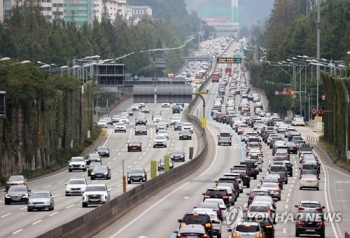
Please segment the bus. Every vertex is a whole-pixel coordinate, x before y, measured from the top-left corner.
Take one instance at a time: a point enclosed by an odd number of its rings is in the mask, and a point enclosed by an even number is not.
[[[228,64],[225,70],[225,74],[226,74],[231,76],[232,74],[232,65],[230,65]]]

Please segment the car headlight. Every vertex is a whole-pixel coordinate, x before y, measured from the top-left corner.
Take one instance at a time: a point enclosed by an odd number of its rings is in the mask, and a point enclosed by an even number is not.
[[[11,197],[7,194],[6,193],[5,198],[9,198]]]
[[[143,177],[145,177],[145,174],[143,174]]]
[[[68,187],[66,187],[66,191],[69,191],[71,189]]]
[[[91,173],[91,175],[95,175],[95,173]]]
[[[28,197],[28,194],[24,194],[23,197],[26,198]]]
[[[107,173],[107,172],[103,174],[105,175],[109,174]]]

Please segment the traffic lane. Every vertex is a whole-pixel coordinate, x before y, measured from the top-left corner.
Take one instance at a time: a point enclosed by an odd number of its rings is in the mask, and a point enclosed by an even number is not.
[[[181,219],[186,212],[192,212],[193,208],[203,199],[202,193],[206,191],[207,188],[211,188],[215,186],[215,180],[221,176],[224,173],[230,169],[227,163],[227,152],[239,161],[240,151],[236,148],[231,148],[229,152],[225,150],[216,150],[217,155],[215,157],[211,167],[203,175],[184,183],[185,185],[179,189],[175,190],[164,201],[160,200],[158,204],[139,219],[142,219],[142,222],[129,220],[124,223],[124,225],[119,225],[120,229],[115,229],[108,234],[105,234],[104,237],[130,237],[145,236],[154,238],[159,237],[163,237],[168,234],[172,234],[174,230],[178,229],[177,219]],[[159,217],[164,217],[164,213],[168,217],[174,219],[159,219]],[[130,222],[133,223],[124,229],[123,227],[127,226]],[[133,224],[137,224],[138,229],[137,230]],[[179,201],[182,201],[180,208],[179,206]],[[99,234],[94,237],[101,237],[101,235]]]

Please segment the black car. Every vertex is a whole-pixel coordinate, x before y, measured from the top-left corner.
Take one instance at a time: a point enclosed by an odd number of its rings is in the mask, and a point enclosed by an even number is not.
[[[160,159],[158,162],[158,171],[160,171],[164,170],[165,166],[165,161],[164,159]],[[170,158],[169,161],[169,169],[173,169],[174,168],[174,164],[172,160]]]
[[[236,173],[240,174],[240,177],[243,183],[243,186],[247,186],[245,187],[250,188],[250,176],[247,175],[246,171],[242,170],[231,170],[231,173]]]
[[[212,222],[209,215],[207,214],[198,214],[186,213],[183,218],[178,220],[179,224],[179,228],[186,225],[197,224],[203,225],[205,229],[209,235],[209,237],[213,237],[213,227]]]
[[[128,184],[131,184],[133,182],[146,182],[147,180],[147,172],[143,169],[145,168],[131,168],[127,174],[127,178]]]
[[[139,117],[135,119],[135,123],[136,127],[138,125],[146,125],[147,123],[147,121],[145,117]]]
[[[170,159],[173,161],[180,161],[185,162],[185,153],[181,150],[174,150],[170,152],[169,153]]]
[[[5,205],[8,205],[12,203],[27,203],[29,197],[30,191],[26,185],[16,185],[10,187],[5,195]]]
[[[106,157],[110,157],[110,151],[108,147],[106,146],[98,146],[96,150],[96,151],[101,157],[105,156]]]
[[[147,127],[144,125],[137,125],[135,128],[135,135],[141,135],[139,134],[147,135]]]
[[[240,189],[239,191],[239,186],[238,182],[236,178],[232,176],[222,176],[224,177],[220,177],[217,181],[215,181],[217,187],[219,185],[217,184],[228,183],[229,183],[233,185],[233,189],[236,195],[236,197],[239,197]]]
[[[88,176],[91,176],[91,173],[96,166],[101,166],[102,164],[102,162],[100,161],[93,161],[89,164],[88,171]]]
[[[174,131],[182,130],[182,124],[184,123],[180,122],[175,122],[174,127]]]
[[[188,130],[181,130],[179,133],[179,140],[184,140],[184,139],[188,140],[192,140],[192,135],[190,131]]]
[[[295,131],[291,131],[288,135],[288,141],[292,141],[293,137],[296,136],[301,136],[301,134],[299,132]]]
[[[249,170],[250,174],[250,177],[254,177],[252,178],[257,179],[257,177],[259,170],[258,171],[256,160],[252,159],[250,160],[246,159],[245,161],[239,163],[242,165],[246,165]]]
[[[227,190],[225,189],[211,188],[213,189],[206,189],[208,190],[204,193],[201,194],[205,197],[203,197],[203,201],[208,198],[218,198],[222,199],[225,203],[226,206],[229,206],[230,204],[229,195]]]
[[[313,235],[318,234],[322,238],[326,237],[325,236],[325,224],[323,216],[323,213],[298,213],[296,216],[296,221],[295,236],[298,237],[302,234]]]
[[[89,164],[95,161],[99,162],[100,160],[101,162],[101,158],[99,154],[97,153],[90,153],[89,155],[85,157],[86,159],[86,165],[91,165]]]
[[[286,165],[288,175],[291,177],[293,177],[293,167],[289,161],[284,161],[285,167]]]
[[[142,107],[141,110],[142,113],[149,113],[150,112],[149,108],[145,107]]]
[[[90,177],[91,175],[91,180],[95,180],[97,178],[111,179],[111,172],[110,168],[106,165],[102,165],[100,166],[95,166],[93,170],[91,172]]]

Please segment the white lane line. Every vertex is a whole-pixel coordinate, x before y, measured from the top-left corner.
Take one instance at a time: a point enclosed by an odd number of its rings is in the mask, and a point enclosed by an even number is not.
[[[6,217],[10,215],[11,215],[11,213],[7,213],[9,214],[6,214],[0,217],[2,218]]]
[[[146,152],[143,152],[143,154],[144,156]]]
[[[286,228],[283,228],[283,233],[286,233]]]
[[[11,234],[16,234],[22,231],[24,229],[20,229],[16,231]]]
[[[59,212],[55,212],[51,214],[48,216],[53,216]]]
[[[115,160],[116,160],[116,158],[112,159]]]
[[[33,223],[31,224],[34,225],[35,225],[41,222],[43,220],[39,220]]]
[[[138,162],[136,161],[133,163],[136,164]]]
[[[113,176],[118,174],[119,173],[114,173]]]
[[[87,175],[84,174],[81,175],[82,177]]]
[[[121,186],[123,184],[118,184],[117,187]]]
[[[56,195],[52,196],[55,197],[62,195],[60,194],[58,194]]]
[[[112,162],[108,162],[107,165],[111,163]]]
[[[289,192],[287,196],[288,196],[289,198],[290,194]]]
[[[289,199],[286,199],[287,204],[289,201]]]
[[[120,152],[117,154],[120,155],[122,153]]]
[[[127,167],[127,168],[131,168],[131,165]]]
[[[52,185],[48,185],[44,187],[42,188],[45,188],[52,187],[50,186]]]
[[[139,159],[140,160],[142,157],[139,158]]]
[[[288,207],[288,205],[285,205],[286,210]]]
[[[20,208],[20,210],[23,210],[27,208],[27,206]]]
[[[31,190],[31,192],[34,192],[38,190],[36,190]]]
[[[67,209],[74,206],[76,204],[72,204],[72,205],[66,207],[66,209]]]
[[[56,184],[64,183],[63,182],[65,181],[61,181]]]

